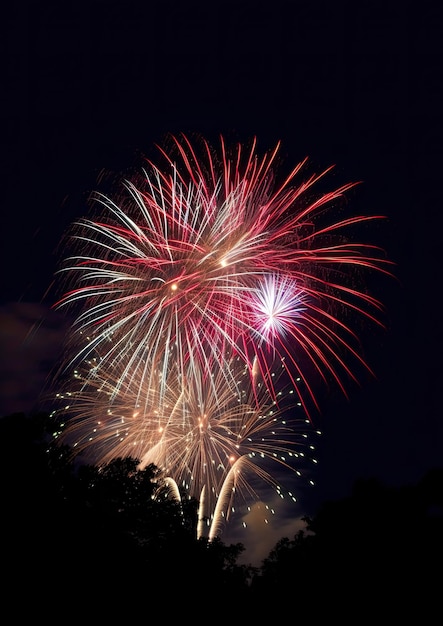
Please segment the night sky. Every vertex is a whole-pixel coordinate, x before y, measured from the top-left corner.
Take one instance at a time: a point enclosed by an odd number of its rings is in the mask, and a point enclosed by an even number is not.
[[[316,440],[318,464],[310,471],[315,487],[300,486],[297,511],[285,512],[267,530],[273,539],[292,532],[298,519],[324,501],[348,496],[357,478],[375,477],[391,486],[415,483],[429,469],[442,466],[443,419],[440,402],[442,340],[440,294],[442,204],[441,200],[443,80],[442,71],[443,10],[436,3],[375,1],[330,3],[286,1],[117,2],[93,1],[84,3],[24,2],[8,10],[4,18],[2,144],[2,277],[0,311],[1,383],[0,414],[32,410],[60,351],[65,319],[51,310],[51,283],[60,255],[59,243],[68,224],[85,213],[87,193],[96,187],[101,171],[119,172],[132,166],[141,154],[155,156],[154,143],[162,143],[167,133],[198,133],[216,144],[220,134],[237,143],[257,137],[259,152],[272,148],[281,140],[281,155],[288,171],[307,155],[318,171],[335,164],[332,182],[362,181],[351,195],[353,212],[387,216],[371,233],[395,264],[395,280],[373,279],[372,288],[385,305],[385,332],[361,329],[365,353],[377,376],[349,389],[349,399],[324,389],[315,426],[324,433]],[[249,556],[256,558],[252,539],[239,533],[238,539],[251,546]]]

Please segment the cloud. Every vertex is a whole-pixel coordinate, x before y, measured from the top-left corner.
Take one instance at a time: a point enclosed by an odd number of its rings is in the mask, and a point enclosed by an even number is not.
[[[259,567],[280,539],[286,537],[292,540],[299,530],[306,530],[306,525],[302,518],[305,514],[299,507],[297,503],[289,503],[281,498],[277,493],[273,493],[267,501],[260,500],[254,503],[242,517],[240,525],[230,523],[221,539],[225,544],[242,543],[245,549],[237,561],[241,564],[248,564]]]
[[[29,302],[10,303],[0,306],[0,417],[17,412],[28,413],[39,408],[41,395],[50,381],[50,375],[60,355],[66,324],[62,316],[42,304]]]

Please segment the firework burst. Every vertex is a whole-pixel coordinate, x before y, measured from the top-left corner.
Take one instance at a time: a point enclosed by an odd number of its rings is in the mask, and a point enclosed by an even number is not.
[[[278,392],[279,402],[273,399],[256,372],[252,377],[238,356],[228,364],[229,375],[220,369],[206,370],[189,370],[184,377],[170,370],[165,390],[161,391],[160,379],[165,377],[163,372],[157,372],[151,379],[152,386],[137,385],[136,389],[144,389],[144,394],[134,398],[134,379],[121,385],[120,369],[97,369],[94,358],[75,371],[70,391],[58,395],[64,404],[63,413],[69,416],[67,427],[60,432],[60,441],[67,443],[87,462],[106,464],[116,458],[130,456],[140,461],[140,469],[152,464],[161,469],[177,493],[199,500],[200,535],[205,531],[212,537],[219,531],[224,520],[228,521],[237,490],[245,503],[258,495],[249,479],[255,475],[277,489],[281,486],[268,467],[276,464],[294,471],[300,458],[306,454],[303,436],[308,426],[297,398],[297,390],[284,385]],[[285,380],[285,367],[279,362],[274,373],[277,383]],[[180,380],[184,378],[187,384],[181,387]],[[234,386],[226,381],[236,381]]]
[[[222,139],[218,153],[205,141],[200,159],[190,141],[185,136],[173,138],[175,151],[160,150],[164,166],[146,160],[146,167],[123,183],[115,195],[93,194],[94,216],[77,221],[70,236],[73,251],[60,270],[66,289],[55,306],[76,312],[65,371],[77,367],[79,384],[65,430],[81,451],[90,450],[98,463],[127,454],[162,467],[178,485],[187,484],[212,516],[228,502],[237,485],[247,486],[246,469],[265,474],[253,457],[284,457],[295,441],[275,426],[274,411],[280,411],[280,376],[275,377],[275,366],[284,369],[286,384],[309,417],[309,404],[318,405],[307,372],[308,368],[346,391],[345,377],[355,378],[349,359],[368,367],[358,351],[358,336],[342,318],[344,310],[379,324],[380,303],[362,289],[353,287],[353,270],[369,269],[389,274],[383,252],[374,246],[351,242],[349,235],[355,225],[381,216],[332,219],[333,208],[353,184],[347,184],[327,193],[316,193],[317,185],[329,170],[305,176],[306,160],[296,166],[282,182],[277,181],[275,166],[279,147],[259,158],[254,141],[249,151],[240,146],[229,153]]]

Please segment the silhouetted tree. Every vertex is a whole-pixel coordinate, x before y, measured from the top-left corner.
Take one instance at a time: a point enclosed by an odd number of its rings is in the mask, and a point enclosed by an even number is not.
[[[305,519],[307,531],[300,531],[291,542],[287,537],[280,540],[264,562],[259,575],[253,582],[253,588],[257,594],[263,590],[280,592],[281,597],[290,597],[312,619],[321,618],[322,612],[327,611],[328,615],[348,621],[368,620],[383,617],[397,618],[430,615],[438,609],[440,578],[436,575],[443,556],[443,509],[441,505],[443,490],[443,472],[435,471],[426,477],[418,485],[398,488],[388,488],[375,479],[357,481],[351,496],[340,501],[324,503],[316,515]]]
[[[259,568],[237,564],[243,544],[226,545],[220,540],[196,539],[198,501],[184,498],[179,502],[169,497],[162,472],[153,464],[140,471],[137,458],[120,458],[100,467],[73,463],[72,450],[52,440],[51,416],[16,414],[0,419],[0,447],[3,571],[8,573],[3,588],[6,599],[20,591],[32,599],[33,616],[41,600],[63,612],[69,605],[102,619],[121,617],[139,616],[148,606],[161,605],[177,616],[189,604],[202,611],[202,598],[214,598],[214,607],[223,605],[224,598],[236,602],[236,618],[271,619],[278,603],[302,620],[339,619],[344,623],[417,618],[426,624],[440,608],[440,568],[443,555],[443,469],[432,470],[416,485],[398,488],[386,487],[375,479],[357,481],[350,496],[335,502],[325,502],[314,516],[305,518],[306,527],[291,540],[283,536]]]
[[[27,580],[34,591],[44,588],[54,598],[68,602],[74,588],[89,590],[108,584],[113,588],[118,584],[119,594],[131,594],[133,607],[144,600],[147,591],[158,599],[164,596],[179,598],[197,593],[211,593],[218,587],[233,595],[238,589],[248,592],[249,568],[235,564],[243,545],[226,546],[219,540],[196,539],[196,527],[198,502],[184,498],[180,503],[168,496],[168,489],[160,470],[152,465],[139,471],[137,458],[119,458],[101,467],[73,463],[72,450],[51,440],[49,423],[40,415],[36,422],[21,414],[0,422],[3,433],[2,443],[11,445],[11,435],[21,437],[27,462],[15,469],[17,458],[11,453],[3,455],[3,478],[8,474],[9,490],[3,490],[3,503],[10,513],[2,518],[13,556],[6,566],[11,568],[17,566],[27,573]],[[91,595],[87,590],[87,595],[76,598],[77,603]],[[46,575],[40,576],[43,563]]]

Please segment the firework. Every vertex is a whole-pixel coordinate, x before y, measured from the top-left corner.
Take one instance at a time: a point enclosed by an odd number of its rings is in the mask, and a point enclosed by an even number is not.
[[[317,400],[307,371],[336,382],[346,394],[345,377],[355,378],[350,360],[368,367],[358,350],[358,336],[344,320],[343,311],[379,324],[380,302],[353,284],[356,272],[365,269],[388,273],[388,262],[379,248],[351,241],[350,234],[355,225],[381,216],[333,219],[334,210],[353,183],[328,192],[315,191],[328,170],[305,176],[307,161],[300,163],[279,183],[275,166],[279,147],[259,158],[254,141],[249,151],[240,146],[228,153],[222,138],[219,153],[204,141],[201,159],[187,137],[173,138],[175,151],[160,149],[163,166],[147,161],[141,171],[126,179],[112,196],[100,193],[92,194],[94,214],[76,222],[70,235],[71,252],[60,271],[67,289],[55,306],[69,308],[75,315],[65,372],[77,368],[78,385],[65,430],[81,451],[90,450],[99,463],[127,454],[162,467],[177,485],[192,484],[190,490],[216,519],[238,485],[247,486],[245,477],[249,470],[265,474],[253,456],[284,458],[294,441],[288,434],[282,436],[269,412],[281,411],[280,376],[275,377],[275,367],[284,369],[286,383],[308,417]]]
[[[116,458],[130,456],[139,460],[140,470],[152,463],[161,469],[177,494],[184,494],[199,501],[199,535],[206,531],[211,538],[219,532],[223,521],[229,519],[237,490],[245,501],[258,495],[249,479],[256,475],[276,489],[280,489],[279,482],[269,470],[269,466],[276,463],[284,468],[297,469],[297,460],[305,455],[303,435],[307,426],[300,406],[296,415],[297,391],[287,386],[278,391],[279,403],[272,398],[269,391],[256,374],[252,386],[250,374],[237,356],[228,364],[229,376],[220,369],[189,371],[183,376],[170,371],[165,390],[160,392],[160,378],[164,378],[164,372],[156,372],[157,386],[134,385],[135,381],[122,385],[118,367],[111,372],[96,367],[94,359],[82,365],[81,369],[75,371],[70,391],[63,394],[64,413],[69,415],[69,422],[60,434],[60,441],[69,444],[84,461],[107,463]],[[281,362],[274,373],[281,382],[285,377],[285,366]],[[144,394],[134,398],[133,388],[146,390]],[[179,385],[182,378],[187,380],[185,386]],[[227,381],[235,381],[234,387]]]

